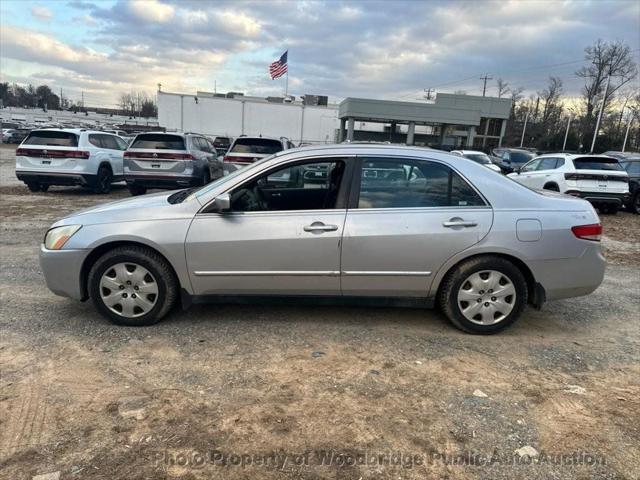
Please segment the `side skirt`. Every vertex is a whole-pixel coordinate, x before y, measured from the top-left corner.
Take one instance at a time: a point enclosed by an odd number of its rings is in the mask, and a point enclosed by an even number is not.
[[[365,306],[419,308],[433,308],[435,303],[433,298],[384,297],[331,296],[295,295],[191,295],[181,288],[181,298],[183,311],[187,309],[193,304],[223,304],[246,305],[294,305]]]

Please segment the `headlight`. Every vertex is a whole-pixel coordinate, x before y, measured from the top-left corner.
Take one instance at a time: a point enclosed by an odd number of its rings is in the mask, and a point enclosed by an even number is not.
[[[46,234],[44,242],[46,249],[53,250],[57,250],[61,249],[64,245],[81,227],[81,225],[70,225],[66,226],[62,226],[50,229]]]

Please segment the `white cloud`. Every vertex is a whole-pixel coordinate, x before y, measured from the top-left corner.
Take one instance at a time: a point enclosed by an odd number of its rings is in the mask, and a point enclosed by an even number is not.
[[[45,7],[41,6],[35,6],[31,8],[31,13],[34,17],[40,21],[46,22],[50,21],[53,17],[52,11]]]
[[[130,0],[128,7],[131,12],[140,19],[157,23],[165,23],[170,21],[174,17],[175,11],[174,6],[162,3],[158,0]]]
[[[259,35],[261,29],[261,25],[259,21],[243,12],[227,10],[225,11],[216,12],[220,26],[227,32],[236,36],[250,38],[254,38]]]

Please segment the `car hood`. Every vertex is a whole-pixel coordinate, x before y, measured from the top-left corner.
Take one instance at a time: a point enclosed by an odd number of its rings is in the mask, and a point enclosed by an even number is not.
[[[55,223],[53,226],[73,224],[80,224],[84,225],[165,219],[178,218],[195,215],[201,206],[196,198],[176,204],[169,203],[168,199],[175,191],[163,191],[163,192],[133,197],[103,204],[76,212]]]

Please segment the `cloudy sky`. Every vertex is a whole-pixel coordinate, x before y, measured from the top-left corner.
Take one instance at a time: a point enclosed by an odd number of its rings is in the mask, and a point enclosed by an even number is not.
[[[299,1],[211,2],[203,0],[1,0],[0,5],[0,81],[49,85],[57,92],[62,88],[65,95],[78,100],[83,90],[87,105],[115,105],[120,92],[135,90],[154,92],[160,82],[164,90],[191,93],[199,90],[240,91],[255,95],[281,95],[285,82],[268,78],[268,65],[288,48],[290,65],[289,92],[293,94],[326,94],[333,99],[354,96],[407,100],[423,99],[423,89],[432,87],[439,91],[463,90],[470,94],[482,94],[481,74],[500,77],[531,92],[542,89],[549,75],[561,76],[569,93],[577,92],[582,84],[572,73],[583,64],[583,49],[597,39],[627,41],[638,60],[640,52],[640,2],[635,0],[553,1],[358,1]],[[488,94],[495,94],[495,80],[489,82]]]

